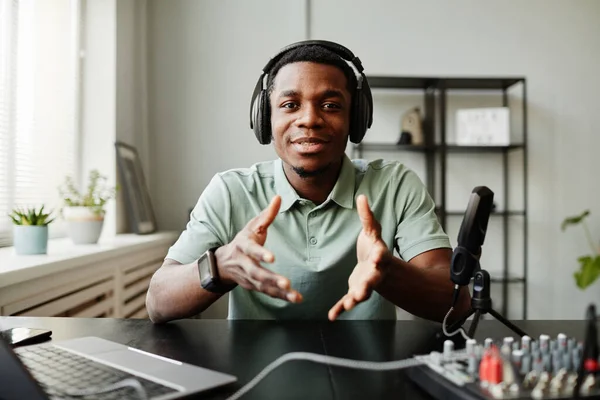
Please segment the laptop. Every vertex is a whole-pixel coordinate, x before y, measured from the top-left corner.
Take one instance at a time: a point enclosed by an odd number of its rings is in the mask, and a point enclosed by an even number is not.
[[[14,349],[0,338],[0,400],[99,399],[103,400],[116,399],[148,399],[159,400],[176,399],[229,384],[238,380],[234,376],[180,362],[97,337],[85,337],[74,339],[27,346]]]

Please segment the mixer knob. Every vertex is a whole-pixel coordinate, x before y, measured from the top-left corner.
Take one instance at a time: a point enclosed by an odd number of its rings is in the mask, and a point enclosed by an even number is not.
[[[552,372],[556,374],[563,366],[563,359],[561,351],[557,349],[552,354]]]
[[[549,391],[548,388],[548,382],[545,382],[540,380],[536,385],[531,392],[531,397],[535,399],[543,399]]]
[[[451,356],[454,350],[454,342],[450,340],[445,340],[444,343],[443,351],[443,355],[445,359],[449,359]]]
[[[470,376],[475,377],[477,376],[478,368],[478,361],[475,355],[473,354],[474,355],[470,355],[468,359],[467,372]]]
[[[585,394],[589,393],[592,388],[594,388],[595,384],[596,384],[596,380],[593,374],[588,374],[585,378],[582,384],[580,391]]]
[[[557,371],[555,376],[551,379],[550,384],[550,391],[554,393],[560,393],[563,389],[566,383],[567,377],[567,373],[565,369],[561,369]]]
[[[432,351],[429,355],[429,358],[432,363],[433,364],[437,366],[441,366],[442,362],[442,354],[436,351]]]
[[[562,352],[564,353],[561,353],[562,363],[563,368],[567,370],[567,371],[571,371],[572,370],[571,357],[570,353],[566,352]]]
[[[544,353],[545,353],[549,352],[550,348],[550,338],[548,335],[544,334],[541,334],[539,338],[539,344],[540,350]]]
[[[521,338],[521,349],[525,352],[530,352],[531,350],[531,338],[528,336],[526,335]]]
[[[572,353],[573,350],[576,346],[576,340],[573,338],[569,338],[567,341],[567,351],[570,353]]]
[[[511,360],[512,362],[519,371],[521,369],[523,354],[522,350],[514,350],[512,351]]]
[[[581,362],[581,358],[579,349],[577,347],[573,349],[571,356],[572,361],[571,368],[573,371],[577,371]]]
[[[564,352],[568,351],[567,350],[567,336],[563,333],[559,333],[557,336],[558,349]]]
[[[469,354],[474,354],[475,352],[475,347],[477,343],[478,342],[474,339],[468,339],[466,342],[466,353]]]
[[[526,389],[530,389],[534,387],[537,383],[538,379],[538,372],[534,370],[532,370],[526,373],[522,383],[524,388]]]
[[[523,354],[521,358],[521,374],[525,375],[531,371],[532,371],[532,358],[530,354]]]

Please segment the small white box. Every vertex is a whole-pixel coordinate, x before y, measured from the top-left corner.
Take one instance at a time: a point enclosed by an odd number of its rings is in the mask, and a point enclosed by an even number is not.
[[[456,116],[456,141],[457,145],[504,146],[510,145],[510,132],[509,109],[506,107],[497,107],[495,108],[487,108],[465,109],[458,110]]]

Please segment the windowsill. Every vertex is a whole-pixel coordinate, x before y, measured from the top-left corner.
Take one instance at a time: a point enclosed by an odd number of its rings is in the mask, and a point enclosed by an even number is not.
[[[16,255],[13,247],[0,248],[0,288],[17,283],[74,268],[84,265],[127,254],[131,252],[152,248],[160,244],[171,245],[177,238],[177,234],[173,232],[160,232],[148,235],[120,234],[112,238],[101,239],[96,245],[74,245],[69,238],[51,239],[48,244],[48,253],[44,255]]]

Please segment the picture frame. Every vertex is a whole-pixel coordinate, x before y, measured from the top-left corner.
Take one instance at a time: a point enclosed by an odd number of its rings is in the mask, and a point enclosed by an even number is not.
[[[118,140],[115,144],[117,163],[122,186],[125,197],[126,206],[129,222],[134,233],[139,234],[149,234],[157,231],[156,220],[151,200],[137,149],[133,146]]]

